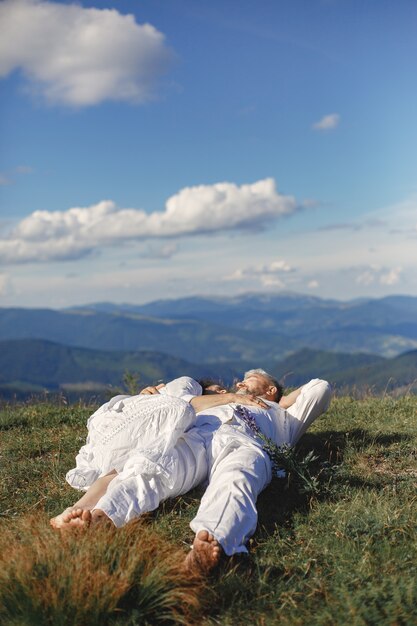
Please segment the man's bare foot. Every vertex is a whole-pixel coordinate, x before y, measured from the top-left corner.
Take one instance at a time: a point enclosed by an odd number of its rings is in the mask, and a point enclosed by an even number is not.
[[[193,548],[187,556],[184,563],[186,568],[191,572],[202,575],[208,575],[219,563],[223,552],[221,546],[211,533],[205,530],[202,530],[197,533],[193,543]]]
[[[70,507],[56,517],[51,519],[50,523],[53,528],[61,530],[68,530],[76,528],[86,528],[90,525],[92,518],[91,512],[89,509],[77,508],[72,508]]]

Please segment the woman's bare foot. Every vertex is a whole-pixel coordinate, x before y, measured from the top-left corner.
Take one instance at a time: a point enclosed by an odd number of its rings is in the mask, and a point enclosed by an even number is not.
[[[61,530],[68,530],[78,528],[86,528],[91,524],[92,516],[90,509],[76,508],[71,507],[64,510],[61,514],[50,520],[50,523],[53,528]]]
[[[202,530],[197,533],[193,543],[193,548],[187,556],[185,560],[185,567],[192,572],[201,575],[208,575],[219,563],[223,552],[221,546],[211,533],[205,530]]]

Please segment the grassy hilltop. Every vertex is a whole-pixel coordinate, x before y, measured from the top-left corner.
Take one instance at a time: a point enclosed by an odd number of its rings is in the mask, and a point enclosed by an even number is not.
[[[3,406],[0,411],[1,490],[0,495],[0,624],[15,626],[180,624],[231,625],[249,624],[320,625],[406,625],[417,624],[417,469],[416,398],[412,396],[395,399],[387,396],[356,400],[348,396],[334,399],[330,409],[303,439],[297,453],[301,459],[312,449],[318,457],[309,470],[317,479],[316,493],[301,493],[295,484],[274,480],[259,500],[259,526],[251,543],[249,557],[222,570],[217,578],[206,583],[185,577],[178,566],[192,537],[188,524],[196,510],[201,494],[198,490],[162,505],[158,511],[119,531],[101,530],[62,537],[48,527],[48,518],[73,502],[77,494],[64,481],[65,472],[72,466],[75,455],[86,435],[85,422],[94,407],[28,403]]]

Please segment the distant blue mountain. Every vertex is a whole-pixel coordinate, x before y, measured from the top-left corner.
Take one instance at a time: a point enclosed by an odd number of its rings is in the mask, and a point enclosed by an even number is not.
[[[303,347],[344,352],[355,352],[360,351],[387,356],[393,356],[417,347],[417,298],[409,296],[391,296],[379,299],[363,299],[344,302],[291,293],[275,294],[248,294],[232,297],[194,297],[157,301],[144,305],[119,305],[104,303],[89,305],[85,309],[116,315],[135,314],[180,321],[195,320],[219,327],[258,333],[261,339],[264,333],[277,342],[277,350],[286,355]]]
[[[401,296],[345,302],[289,293],[279,294],[249,294],[228,298],[197,297],[158,301],[143,305],[118,305],[102,303],[59,311],[44,309],[0,309],[0,340],[21,339],[42,339],[69,346],[101,350],[134,351],[154,351],[193,363],[246,362],[258,362],[260,358],[273,362],[277,362],[305,348],[330,352],[351,353],[359,352],[387,357],[391,357],[417,348],[417,298]]]

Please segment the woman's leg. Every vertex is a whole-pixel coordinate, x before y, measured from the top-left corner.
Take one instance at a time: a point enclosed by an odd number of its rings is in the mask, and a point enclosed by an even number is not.
[[[60,529],[64,529],[70,527],[84,526],[89,524],[91,520],[91,512],[101,497],[105,494],[110,483],[117,475],[117,471],[113,470],[112,471],[95,481],[82,497],[72,506],[64,510],[61,514],[50,520],[51,525],[55,528]]]
[[[208,469],[206,450],[204,440],[194,428],[183,435],[169,454],[170,462],[165,468],[168,473],[161,473],[156,465],[154,470],[150,464],[147,470],[141,458],[133,456],[103,496],[97,503],[92,513],[93,521],[105,514],[104,520],[109,517],[116,527],[120,527],[144,513],[156,509],[163,500],[183,494],[198,485],[206,478]]]

